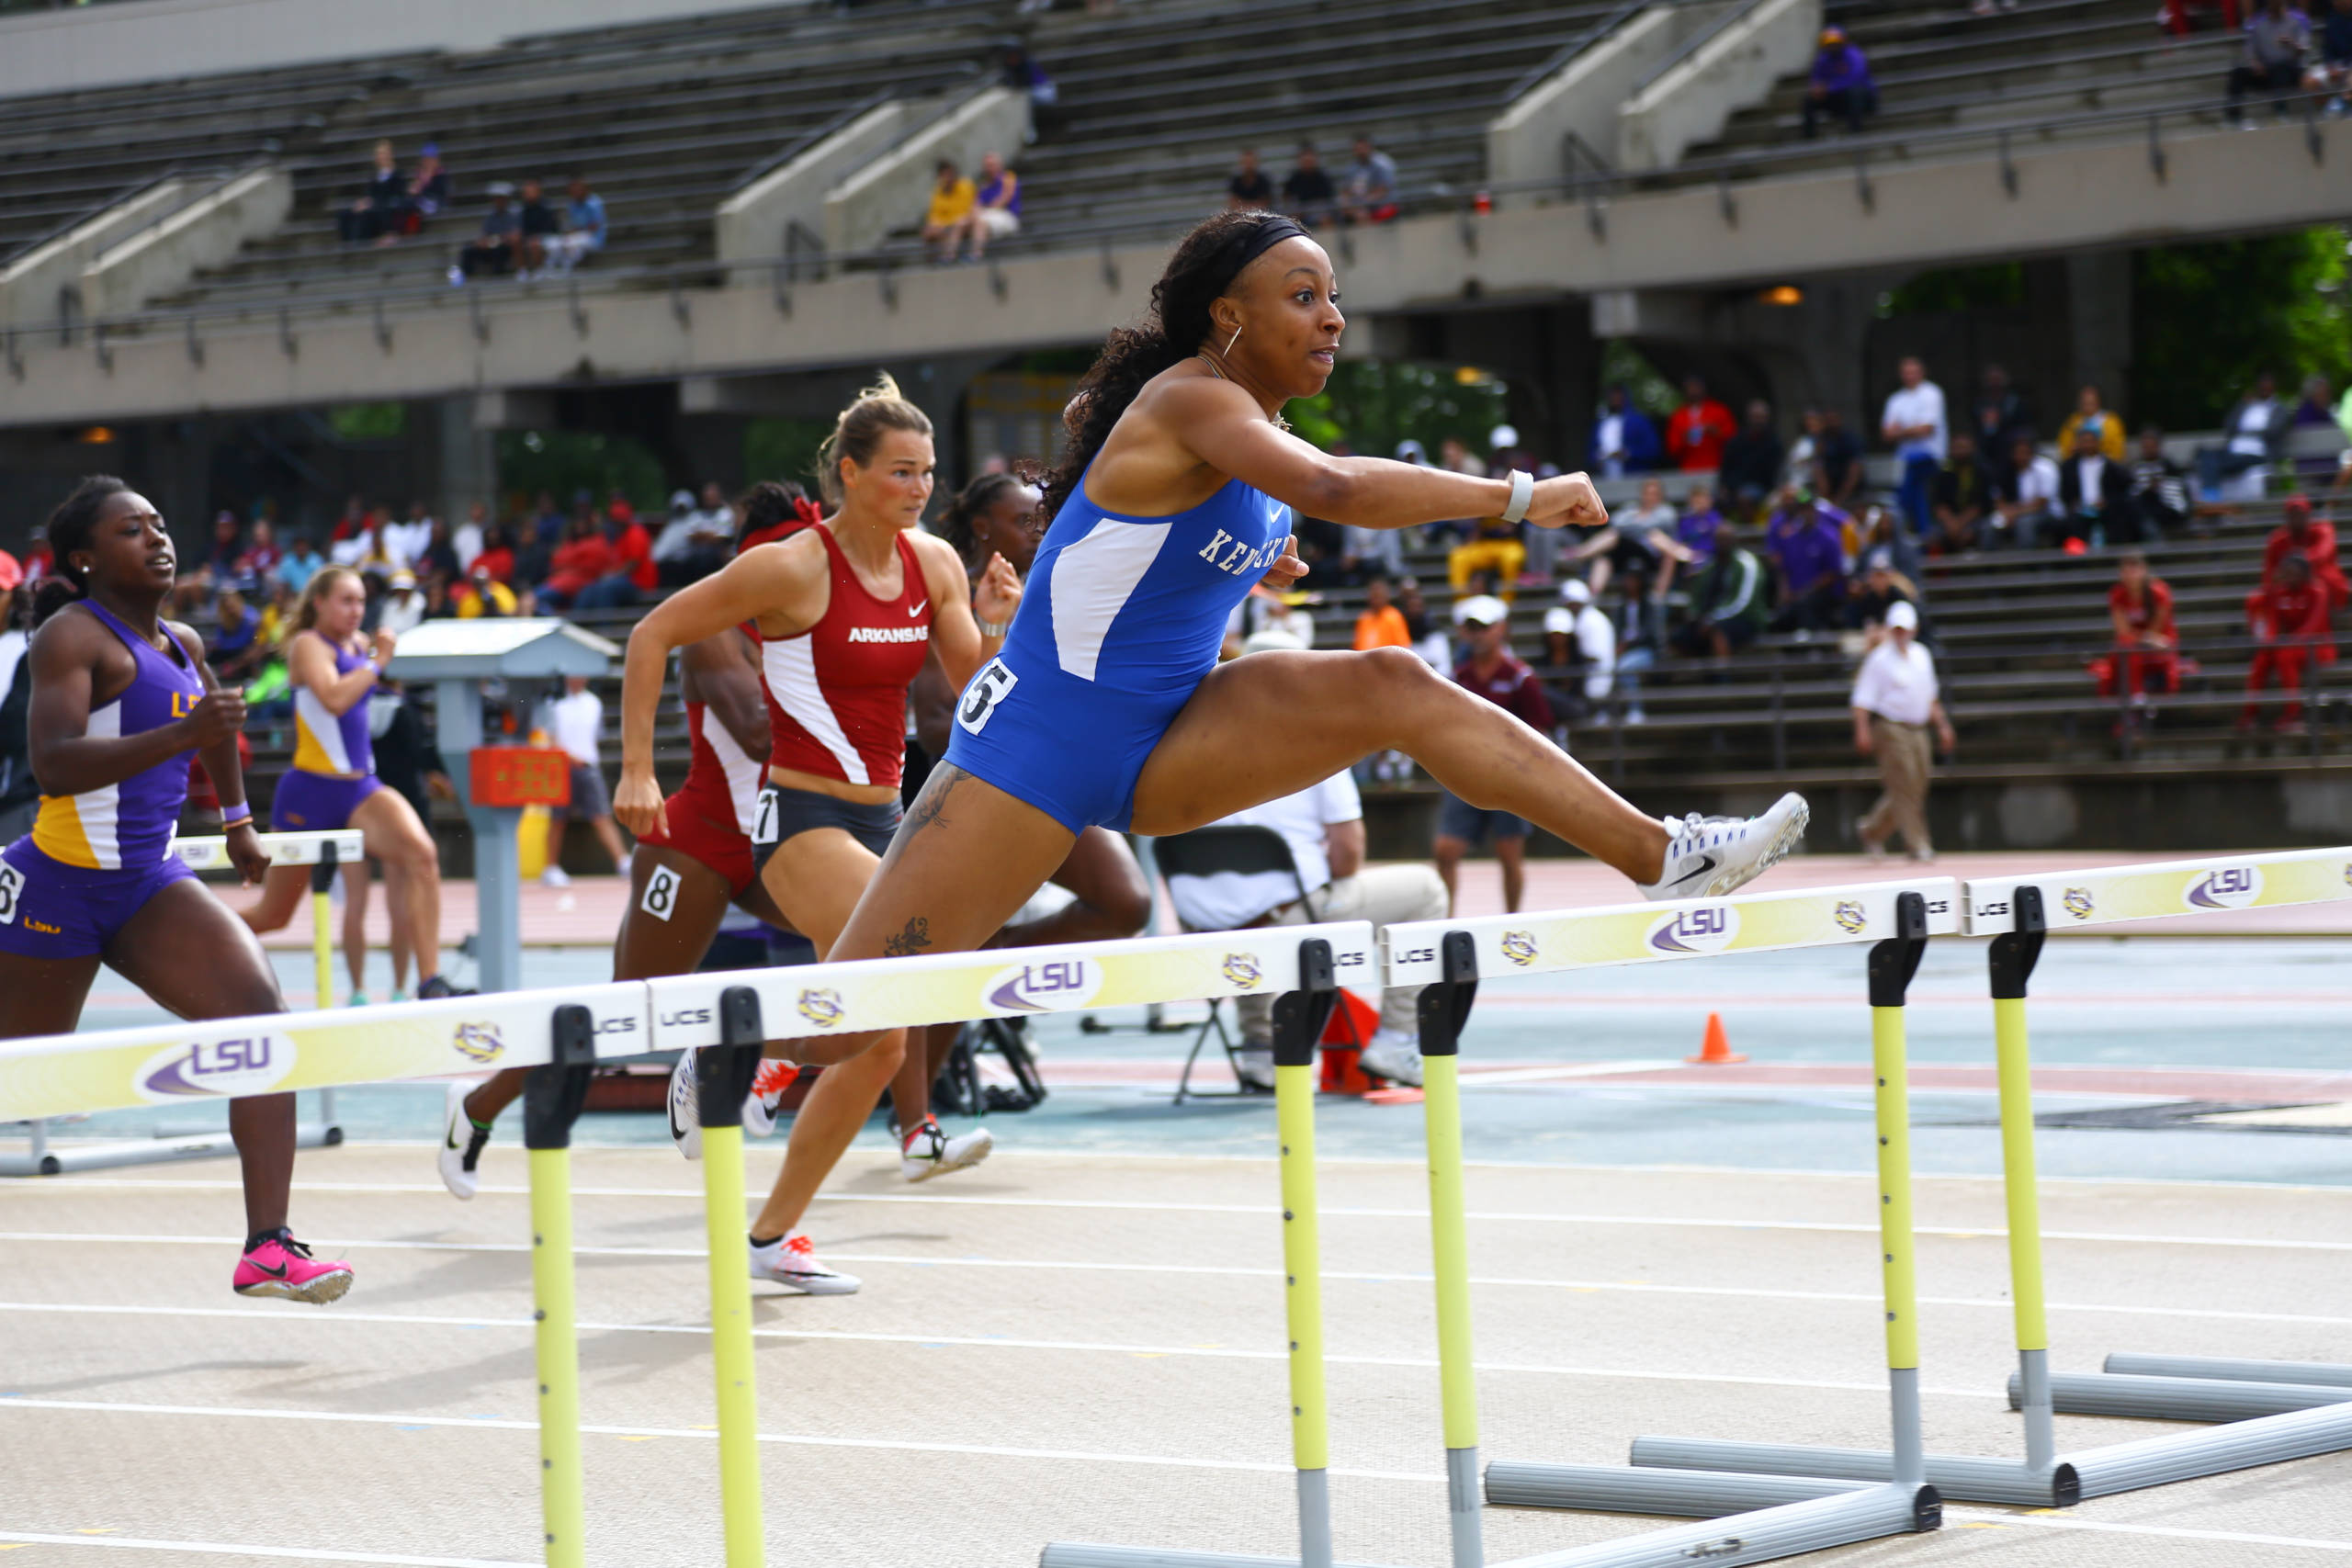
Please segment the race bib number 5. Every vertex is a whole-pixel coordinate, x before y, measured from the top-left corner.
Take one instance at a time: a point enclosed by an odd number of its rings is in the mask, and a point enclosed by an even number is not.
[[[983,730],[996,708],[1011,693],[1017,683],[1017,676],[1005,666],[1000,658],[991,660],[975,675],[959,700],[956,717],[958,726],[976,736]]]

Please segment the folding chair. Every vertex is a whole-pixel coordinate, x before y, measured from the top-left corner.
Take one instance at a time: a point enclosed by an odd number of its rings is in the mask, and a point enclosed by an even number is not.
[[[934,1105],[959,1114],[978,1115],[1024,1111],[1046,1099],[1047,1091],[1027,1043],[1028,1020],[1015,1017],[985,1019],[965,1022],[941,1069],[932,1093]],[[1012,1089],[983,1081],[978,1057],[991,1047],[1001,1057],[1015,1081]]]
[[[1246,825],[1216,825],[1154,840],[1154,852],[1160,874],[1170,879],[1178,875],[1207,876],[1224,873],[1249,874],[1270,873],[1289,876],[1300,903],[1313,912],[1304,882],[1287,841],[1272,829]],[[1208,1015],[1195,1032],[1173,1100],[1180,1105],[1188,1098],[1241,1097],[1271,1092],[1253,1088],[1241,1077],[1236,1055],[1240,1046],[1226,1029],[1222,1017],[1223,998],[1210,998]],[[1240,1085],[1235,1091],[1191,1091],[1188,1078],[1210,1032],[1216,1032]],[[1346,1026],[1353,1043],[1361,1046],[1351,1019]]]

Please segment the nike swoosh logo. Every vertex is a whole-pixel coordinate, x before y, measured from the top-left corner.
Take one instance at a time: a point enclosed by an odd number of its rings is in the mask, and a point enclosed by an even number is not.
[[[288,1277],[288,1266],[282,1265],[273,1268],[256,1264],[253,1265],[258,1272],[277,1279],[283,1280]]]
[[[1711,855],[1703,857],[1699,866],[1676,881],[1678,885],[1706,874],[1717,867],[1720,863],[1717,857]]]
[[[926,610],[928,603],[927,599],[911,607],[909,612],[910,619],[920,615]]]

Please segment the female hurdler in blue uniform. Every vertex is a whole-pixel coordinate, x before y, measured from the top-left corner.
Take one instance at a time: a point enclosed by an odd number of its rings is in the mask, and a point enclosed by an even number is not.
[[[1360,527],[1394,528],[1464,516],[1501,516],[1545,526],[1604,523],[1607,513],[1587,476],[1477,478],[1379,459],[1329,456],[1290,434],[1278,415],[1285,401],[1322,390],[1344,326],[1329,256],[1290,220],[1258,211],[1213,216],[1181,243],[1155,288],[1150,321],[1113,334],[1065,413],[1069,442],[1044,501],[1052,520],[1008,640],[962,693],[951,741],[829,958],[967,950],[988,939],[1061,862],[1088,824],[1171,835],[1310,785],[1376,750],[1404,750],[1460,797],[1526,818],[1618,869],[1656,899],[1720,895],[1746,883],[1782,856],[1803,832],[1807,808],[1793,794],[1754,819],[1656,818],[1634,809],[1535,730],[1439,675],[1408,649],[1261,653],[1217,665],[1227,615],[1260,580],[1284,588],[1306,572],[1287,536],[1290,510]]]

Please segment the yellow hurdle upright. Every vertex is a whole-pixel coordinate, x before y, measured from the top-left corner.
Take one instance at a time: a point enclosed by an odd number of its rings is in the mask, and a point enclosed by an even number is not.
[[[543,1513],[548,1568],[584,1568],[584,1484],[581,1440],[575,1280],[569,1149],[535,1147],[528,1150],[531,1219],[533,1234],[532,1269],[537,1313],[535,1331],[543,1474]]]
[[[1474,1359],[1459,1073],[1459,1033],[1476,998],[1477,970],[1475,943],[1466,933],[1453,932],[1440,942],[1443,979],[1424,988],[1419,1006],[1436,1316],[1448,1484],[1452,1568],[1484,1568],[1478,1427]]]
[[[1332,1548],[1328,1478],[1329,1447],[1315,1155],[1314,1100],[1317,1090],[1311,1042],[1290,1048],[1278,1039],[1275,1070],[1290,1385],[1299,1509],[1302,1568],[1331,1568]]]

